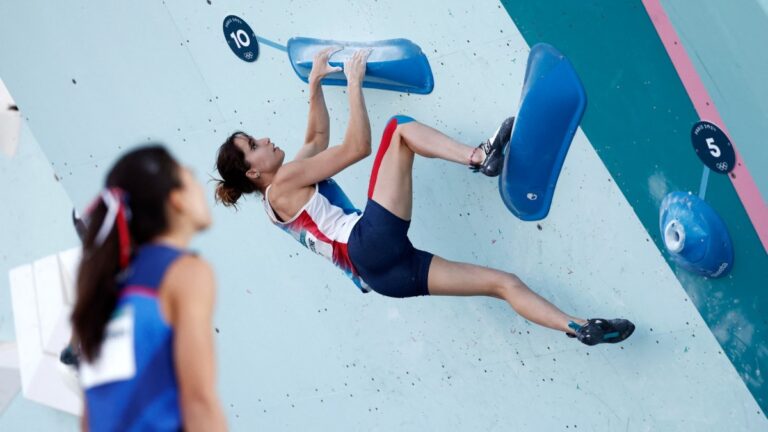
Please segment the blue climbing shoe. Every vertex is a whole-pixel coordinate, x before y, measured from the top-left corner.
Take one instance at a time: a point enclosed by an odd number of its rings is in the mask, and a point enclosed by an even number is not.
[[[589,346],[596,345],[602,343],[617,343],[626,339],[631,336],[635,329],[634,324],[628,320],[624,319],[616,319],[608,320],[596,318],[597,319],[589,319],[586,324],[580,325],[574,322],[569,322],[569,327],[574,330],[574,333],[565,333],[569,337],[576,338],[583,343]]]
[[[501,172],[504,160],[503,156],[505,147],[509,143],[515,119],[514,117],[509,117],[503,121],[501,125],[489,139],[478,146],[478,149],[485,153],[485,160],[480,164],[470,164],[470,169],[476,172],[481,172],[487,176],[492,177],[498,176]]]

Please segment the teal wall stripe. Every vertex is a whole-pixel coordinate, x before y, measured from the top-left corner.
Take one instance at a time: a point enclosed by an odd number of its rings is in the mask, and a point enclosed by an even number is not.
[[[682,190],[696,193],[701,181],[702,166],[692,148],[689,136],[691,127],[699,118],[641,2],[625,0],[608,2],[596,0],[580,1],[556,0],[533,2],[502,0],[502,4],[530,45],[540,42],[550,42],[567,55],[581,76],[588,93],[589,104],[582,123],[582,128],[657,246],[664,253],[658,226],[658,207],[663,196],[669,191]],[[768,307],[768,293],[764,288],[768,275],[768,258],[730,181],[722,175],[712,175],[708,180],[706,199],[725,220],[733,240],[736,253],[735,265],[730,275],[722,279],[710,280],[673,267],[681,283],[762,408],[768,407],[768,389],[759,371],[768,371],[768,350],[759,348],[768,345],[768,323],[765,318]]]

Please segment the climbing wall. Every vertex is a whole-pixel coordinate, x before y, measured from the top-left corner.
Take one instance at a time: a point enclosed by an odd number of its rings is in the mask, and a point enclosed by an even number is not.
[[[412,242],[447,258],[497,267],[518,274],[536,290],[572,314],[603,317],[626,316],[638,324],[636,334],[623,345],[588,348],[554,332],[534,327],[497,300],[474,298],[426,298],[399,300],[361,293],[338,271],[269,224],[258,199],[250,199],[239,212],[214,207],[215,226],[193,244],[216,268],[219,289],[215,321],[220,396],[232,430],[751,430],[768,427],[764,414],[656,244],[657,240],[623,186],[626,180],[606,162],[600,150],[610,145],[601,131],[578,131],[564,166],[548,218],[529,224],[512,217],[500,200],[496,181],[471,174],[466,168],[434,160],[416,160]],[[375,140],[391,114],[405,113],[472,145],[486,139],[502,119],[516,112],[530,41],[526,34],[547,20],[520,21],[513,8],[493,1],[392,4],[331,0],[325,2],[143,1],[115,5],[88,1],[30,2],[0,4],[0,75],[19,107],[24,121],[16,157],[0,157],[0,199],[7,204],[1,210],[2,271],[77,244],[68,223],[71,206],[82,208],[98,190],[106,169],[122,151],[147,141],[161,140],[204,181],[212,174],[216,148],[230,132],[241,129],[258,136],[268,136],[290,154],[301,145],[306,119],[308,89],[294,74],[282,48],[293,35],[359,41],[405,37],[419,44],[429,58],[436,81],[433,93],[425,96],[373,90],[365,91]],[[76,419],[17,398],[0,420],[0,427],[75,430]],[[229,49],[221,25],[228,14],[247,21],[261,40],[258,60],[245,63]],[[364,204],[371,157],[336,177],[355,203]],[[326,88],[333,142],[340,142],[348,114],[343,87]],[[14,338],[6,281],[0,282],[0,339]],[[590,102],[585,119],[596,123],[606,107]],[[587,65],[578,57],[572,60],[591,94]],[[207,183],[209,202],[213,206],[213,183]],[[643,9],[637,15],[652,29]],[[553,41],[568,56],[570,47]]]
[[[502,2],[530,45],[545,40],[566,51],[584,81],[591,101],[582,125],[598,155],[613,176],[652,240],[664,251],[659,228],[659,209],[664,195],[675,190],[703,196],[725,222],[735,249],[734,266],[728,275],[715,279],[699,276],[670,263],[682,285],[761,406],[768,406],[768,392],[762,372],[768,367],[768,324],[764,319],[768,306],[768,295],[764,289],[768,274],[765,234],[768,227],[768,208],[762,196],[765,158],[760,156],[759,119],[768,96],[764,83],[752,77],[765,70],[764,57],[756,54],[753,43],[762,39],[768,17],[763,2],[746,1],[726,11],[713,2],[643,0],[639,2],[573,2],[555,0],[540,3]],[[738,166],[728,175],[709,173],[694,152],[691,137],[692,126],[701,120],[712,121],[728,132],[733,145],[741,155]],[[736,26],[744,30],[738,33],[728,31]]]

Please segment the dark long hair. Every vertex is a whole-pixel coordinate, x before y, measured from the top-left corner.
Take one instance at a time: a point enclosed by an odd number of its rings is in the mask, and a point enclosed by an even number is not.
[[[86,358],[92,360],[98,357],[107,324],[118,300],[118,276],[121,272],[120,259],[120,242],[117,223],[100,246],[96,241],[96,237],[107,214],[107,206],[102,199],[97,199],[87,217],[87,228],[83,241],[83,255],[78,274],[77,285],[77,298],[71,318],[75,334]],[[181,186],[179,165],[162,145],[152,145],[133,150],[123,155],[110,170],[106,182],[106,188],[118,188],[122,190],[129,215],[128,229],[132,251],[168,230],[169,226],[166,204],[171,191]]]
[[[230,135],[218,150],[216,166],[218,172],[222,179],[217,181],[216,192],[216,201],[222,203],[226,206],[237,208],[237,203],[242,195],[257,192],[257,188],[250,179],[246,176],[246,172],[250,169],[249,163],[245,160],[245,156],[242,150],[235,145],[234,140],[239,136],[248,137],[245,133],[240,131],[236,131]]]

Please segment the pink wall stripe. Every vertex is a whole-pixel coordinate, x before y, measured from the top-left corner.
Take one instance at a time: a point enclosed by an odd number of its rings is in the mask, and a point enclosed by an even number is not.
[[[729,135],[726,127],[694,66],[681,43],[676,32],[659,0],[642,0],[647,12],[663,43],[700,118],[718,125]],[[762,197],[758,188],[736,148],[736,144],[732,142],[736,155],[736,165],[730,178],[766,251],[768,251],[768,207]]]

